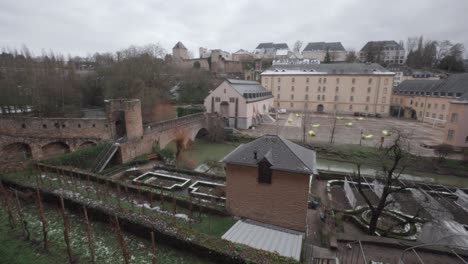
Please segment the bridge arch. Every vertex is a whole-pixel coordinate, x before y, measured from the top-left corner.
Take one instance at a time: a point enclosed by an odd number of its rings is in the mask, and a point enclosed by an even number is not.
[[[51,157],[68,153],[71,151],[70,146],[66,143],[62,141],[54,141],[56,142],[51,142],[43,146],[42,146],[41,150],[42,150],[43,157]]]
[[[78,149],[85,148],[93,146],[94,146],[98,145],[93,141],[86,141],[84,142],[78,146]]]
[[[26,143],[20,142],[17,142],[6,145],[0,151],[2,159],[4,159],[4,161],[21,161],[29,159],[33,158],[32,157],[32,150],[30,145]]]

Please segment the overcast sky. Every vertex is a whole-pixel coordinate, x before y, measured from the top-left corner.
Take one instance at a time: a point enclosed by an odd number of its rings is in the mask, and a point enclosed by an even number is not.
[[[197,57],[200,45],[209,49],[219,48],[233,53],[241,48],[252,51],[259,42],[287,42],[291,49],[295,40],[302,40],[305,48],[306,42],[327,41],[341,41],[347,50],[359,50],[368,40],[406,40],[408,36],[423,35],[427,38],[438,40],[447,39],[463,43],[468,49],[468,0],[394,0],[390,1],[372,0],[313,0],[295,1],[204,0],[157,1],[153,0],[48,0],[0,0],[0,47],[20,47],[25,44],[37,55],[43,50],[52,50],[60,53],[85,56],[94,52],[115,51],[133,44],[140,45],[151,43],[160,43],[169,53],[177,41],[181,40],[190,51]]]

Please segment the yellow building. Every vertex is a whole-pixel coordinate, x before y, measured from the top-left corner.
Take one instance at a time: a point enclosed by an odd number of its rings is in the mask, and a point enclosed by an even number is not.
[[[328,64],[302,65],[275,65],[261,74],[262,86],[271,91],[275,99],[275,107],[287,109],[291,111],[310,111],[345,114],[360,113],[385,116],[389,115],[390,101],[392,90],[394,73],[389,71],[377,64],[353,63],[332,63]]]
[[[408,80],[403,82],[395,88],[392,98],[391,115],[398,116],[418,120],[440,126],[445,127],[445,133],[443,141],[456,147],[464,148],[468,148],[468,74],[454,74],[446,79],[436,80]]]

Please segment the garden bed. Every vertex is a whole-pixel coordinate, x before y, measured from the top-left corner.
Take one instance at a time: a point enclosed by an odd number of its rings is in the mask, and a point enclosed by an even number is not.
[[[203,199],[214,199],[218,201],[222,200],[223,202],[226,198],[225,197],[225,186],[226,185],[217,183],[204,181],[196,181],[196,182],[192,184],[189,188],[191,190],[190,193]]]
[[[161,173],[148,172],[132,180],[138,184],[142,184],[150,187],[163,188],[169,190],[183,189],[185,185],[191,181],[190,179]]]

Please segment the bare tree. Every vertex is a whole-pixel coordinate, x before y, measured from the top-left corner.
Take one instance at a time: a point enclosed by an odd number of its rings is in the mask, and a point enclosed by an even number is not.
[[[329,117],[329,122],[330,136],[329,143],[332,144],[334,143],[335,139],[335,135],[337,128],[337,118],[336,113],[335,111],[333,115]]]
[[[302,133],[302,143],[306,143],[306,138],[310,124],[310,119],[311,119],[310,115],[310,111],[307,110],[307,102],[304,106],[304,110],[303,110],[301,123]]]
[[[380,152],[382,164],[381,178],[380,179],[383,183],[383,190],[377,204],[372,203],[362,184],[363,178],[361,174],[361,164],[357,164],[357,171],[354,175],[358,183],[358,191],[368,205],[371,215],[368,232],[369,235],[375,235],[377,228],[378,221],[387,206],[395,202],[393,200],[389,200],[388,198],[390,194],[402,191],[407,187],[405,186],[399,186],[398,182],[400,177],[410,160],[410,156],[407,147],[409,144],[407,135],[400,131],[396,131],[393,133],[395,137],[391,145],[383,148]]]
[[[355,51],[353,50],[351,50],[347,53],[345,61],[349,63],[356,62],[357,60],[357,56]]]
[[[293,51],[296,52],[300,52],[301,48],[303,44],[303,42],[299,40],[297,40],[294,44],[294,46]]]

